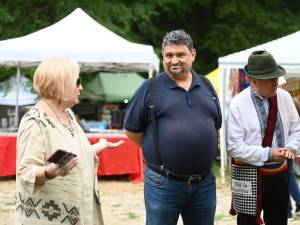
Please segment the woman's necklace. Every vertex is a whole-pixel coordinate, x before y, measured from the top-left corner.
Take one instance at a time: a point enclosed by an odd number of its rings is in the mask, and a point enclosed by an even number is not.
[[[69,116],[70,115],[67,115],[68,121],[69,119],[69,124],[65,123],[61,116],[60,117],[59,113],[56,112],[46,100],[43,100],[50,109],[55,115],[62,125],[69,130],[69,131],[73,138],[75,133],[74,130],[75,129],[71,126],[71,122]]]

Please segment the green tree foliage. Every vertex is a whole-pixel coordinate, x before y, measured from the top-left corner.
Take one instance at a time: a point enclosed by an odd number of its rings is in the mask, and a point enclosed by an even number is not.
[[[165,33],[171,30],[182,28],[192,35],[197,53],[197,57],[194,67],[198,72],[205,74],[216,67],[218,57],[251,47],[281,37],[299,30],[300,24],[300,2],[296,0],[247,0],[243,1],[229,0],[137,0],[70,0],[66,1],[60,0],[0,0],[0,40],[22,36],[51,25],[72,12],[75,8],[80,7],[100,23],[128,40],[140,43],[153,45],[157,54],[160,56],[162,39]],[[16,72],[11,69],[0,69],[0,81]],[[21,70],[28,77],[32,76],[32,70]]]
[[[218,57],[222,56],[273,40],[299,30],[300,22],[299,12],[300,6],[300,1],[282,1],[278,0],[270,1],[266,0],[262,1],[257,1],[249,0],[245,1],[225,0],[221,0],[219,1],[215,1],[212,5],[212,12],[214,15],[214,19],[210,20],[209,30],[205,32],[203,45],[204,51],[214,59]]]

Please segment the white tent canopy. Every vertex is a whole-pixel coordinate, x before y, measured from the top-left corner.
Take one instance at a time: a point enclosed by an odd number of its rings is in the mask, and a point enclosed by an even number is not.
[[[5,65],[14,66],[18,63],[20,67],[26,67],[38,65],[40,61],[50,57],[67,57],[76,60],[81,64],[83,69],[100,70],[107,70],[146,71],[158,71],[159,67],[159,60],[157,56],[154,52],[153,47],[149,45],[138,44],[130,42],[114,33],[103,26],[93,19],[82,10],[78,8],[70,14],[58,22],[48,27],[25,36],[2,41],[0,41],[0,65]]]
[[[219,63],[219,67],[224,68],[243,68],[247,63],[248,56],[255,50],[265,50],[270,52],[274,57],[277,63],[284,67],[287,71],[287,73],[293,73],[298,72],[299,74],[300,68],[300,31],[294,33],[277,39],[245,50],[238,52],[222,57],[218,59]]]
[[[221,129],[220,138],[221,160],[221,173],[224,178],[225,174],[225,167],[227,164],[226,144],[225,140],[226,134],[225,120],[227,115],[225,98],[226,94],[226,82],[230,74],[230,70],[233,69],[243,68],[247,63],[248,57],[253,51],[260,50],[265,50],[271,53],[274,57],[277,63],[284,67],[287,72],[287,77],[300,76],[300,31],[294,33],[277,39],[254,47],[241,51],[222,57],[218,58],[220,72],[219,77],[220,85],[219,83],[220,93],[220,102],[223,115],[223,125]]]
[[[153,46],[134,43],[128,41],[104,27],[88,15],[82,9],[78,8],[70,14],[56,23],[48,27],[22,37],[0,41],[0,66],[12,66],[17,67],[17,88],[19,84],[20,68],[36,66],[42,61],[51,57],[66,57],[75,60],[79,62],[82,70],[96,71],[100,70],[107,71],[128,71],[132,72],[147,71],[150,78],[154,71],[159,71],[159,60],[152,47]],[[18,124],[18,88],[16,94],[16,119],[15,124]]]

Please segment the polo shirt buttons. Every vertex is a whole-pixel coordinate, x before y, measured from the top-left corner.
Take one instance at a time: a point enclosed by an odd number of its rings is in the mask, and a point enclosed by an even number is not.
[[[190,94],[187,92],[187,99],[189,106],[192,106],[192,102]]]

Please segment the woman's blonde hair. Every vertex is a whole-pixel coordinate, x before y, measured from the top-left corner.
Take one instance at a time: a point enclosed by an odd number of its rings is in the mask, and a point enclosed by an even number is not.
[[[54,98],[60,101],[65,101],[69,99],[71,91],[76,85],[76,80],[80,72],[80,68],[77,62],[69,59],[59,58],[50,58],[40,63],[36,70],[34,74],[33,81],[33,86],[36,92],[41,96],[47,98]]]

